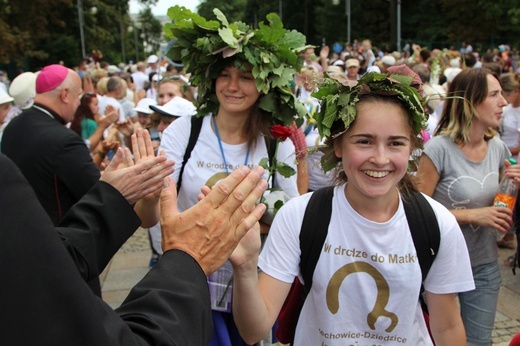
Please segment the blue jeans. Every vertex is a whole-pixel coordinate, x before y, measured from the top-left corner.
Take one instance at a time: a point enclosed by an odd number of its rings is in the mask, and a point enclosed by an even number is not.
[[[471,291],[458,293],[462,319],[466,330],[466,334],[468,345],[483,346],[492,345],[492,335],[499,292],[501,281],[500,270],[497,262],[485,264],[472,268],[475,285],[475,289]]]

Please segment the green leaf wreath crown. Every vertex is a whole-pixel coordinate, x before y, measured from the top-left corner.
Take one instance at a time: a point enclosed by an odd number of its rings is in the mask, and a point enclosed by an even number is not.
[[[415,73],[404,65],[395,67],[394,73],[383,74],[373,72],[367,73],[356,83],[352,83],[342,76],[326,76],[319,84],[319,89],[311,95],[321,100],[320,112],[314,115],[319,134],[323,137],[335,138],[346,132],[356,117],[356,105],[363,94],[394,95],[405,103],[413,122],[413,130],[415,135],[419,135],[426,127],[426,119],[423,105],[425,101],[420,94],[421,90],[420,78],[414,79]],[[323,171],[328,171],[336,167],[338,162],[333,150],[326,150],[332,148],[322,148],[325,155],[322,158],[321,163]]]
[[[214,9],[217,20],[208,20],[183,7],[175,6],[168,9],[168,15],[173,22],[165,24],[165,33],[176,40],[169,53],[172,59],[183,63],[187,72],[191,73],[190,82],[199,87],[198,114],[201,116],[218,110],[218,102],[214,88],[214,82],[224,68],[231,64],[243,68],[244,63],[249,63],[252,67],[252,73],[257,88],[262,94],[259,100],[259,108],[269,113],[273,118],[273,122],[289,126],[295,119],[294,115],[301,119],[308,114],[305,106],[296,99],[289,87],[289,83],[294,77],[295,73],[301,69],[303,60],[298,54],[311,46],[305,44],[305,36],[297,31],[284,29],[280,18],[274,13],[267,15],[267,23],[260,23],[257,30],[242,22],[229,23],[224,14],[219,9]],[[304,120],[298,120],[298,126]]]

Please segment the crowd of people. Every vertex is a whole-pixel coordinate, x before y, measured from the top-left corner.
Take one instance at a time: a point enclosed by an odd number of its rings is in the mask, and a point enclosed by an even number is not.
[[[278,67],[259,74],[246,50],[205,52],[214,59],[202,62],[206,75],[194,75],[187,64],[153,54],[140,63],[115,65],[90,56],[71,69],[58,63],[0,82],[0,182],[4,196],[0,201],[3,224],[0,238],[6,282],[0,292],[14,298],[2,303],[2,311],[10,317],[2,329],[8,344],[41,343],[41,335],[47,335],[44,344],[170,344],[249,345],[265,340],[275,343],[279,315],[294,290],[296,277],[307,289],[294,334],[294,344],[368,344],[373,337],[381,344],[438,345],[490,345],[501,283],[497,248],[518,249],[515,234],[520,217],[518,202],[513,210],[492,206],[501,177],[507,176],[520,185],[520,165],[511,165],[507,159],[520,154],[520,71],[513,51],[505,44],[481,55],[466,41],[460,49],[431,50],[408,42],[402,52],[382,52],[369,39],[346,45],[340,53],[291,41],[277,57]],[[115,312],[102,302],[98,277],[114,254],[139,226],[149,230],[151,250],[150,271]],[[312,195],[331,187],[332,208],[311,284],[304,277],[302,233]],[[433,211],[440,237],[429,270],[425,272],[404,204],[417,193]],[[263,53],[271,49],[251,37],[264,35],[267,26],[249,30],[248,44]],[[280,86],[273,82],[280,69],[292,75],[291,83]],[[188,18],[178,17],[178,33],[189,29]],[[291,114],[284,118],[272,111],[281,107]],[[512,254],[506,264],[518,266],[518,255]],[[429,320],[424,318],[422,295],[428,307]],[[219,31],[203,33],[215,42]],[[204,88],[192,83],[206,78]]]

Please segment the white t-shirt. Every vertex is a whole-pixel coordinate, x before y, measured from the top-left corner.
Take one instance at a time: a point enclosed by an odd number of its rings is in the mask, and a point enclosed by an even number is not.
[[[509,103],[504,109],[503,113],[501,134],[501,138],[506,144],[510,148],[512,148],[520,146],[519,141],[519,137],[520,135],[518,131],[520,127],[520,107],[514,107]]]
[[[119,110],[119,120],[124,122],[125,118],[125,113],[119,101],[115,98],[104,95],[103,97],[99,99],[99,113],[103,115],[105,115],[105,110],[108,105],[114,106],[113,107],[117,110]]]
[[[205,185],[212,187],[227,176],[217,137],[211,127],[212,116],[205,116],[199,136],[184,170],[181,189],[178,193],[178,206],[180,211],[185,210],[197,203],[201,187]],[[174,171],[172,177],[177,183],[184,155],[189,139],[191,127],[191,117],[180,117],[169,126],[163,133],[159,150],[165,150],[167,158],[175,161]],[[225,157],[230,173],[240,166],[244,165],[247,152],[247,143],[232,145],[222,142]],[[294,147],[290,139],[280,143],[277,154],[277,161],[286,163],[296,169]],[[264,136],[258,136],[255,150],[250,152],[246,164],[252,168],[260,162],[262,158],[267,158],[268,154]],[[275,185],[285,191],[289,196],[294,197],[299,195],[296,182],[296,175],[286,178],[276,173]],[[264,179],[268,178],[267,170],[264,175]]]
[[[308,154],[306,158],[307,163],[308,167],[309,177],[309,190],[316,190],[320,188],[333,185],[334,174],[330,171],[326,173],[322,170],[321,166],[320,161],[324,154],[320,151],[315,151]],[[313,127],[306,136],[306,143],[308,148],[314,148],[324,144],[324,140],[321,140],[317,129]]]
[[[314,272],[312,288],[305,301],[296,330],[294,345],[378,345],[382,344],[401,345],[432,345],[424,320],[418,299],[421,285],[421,272],[402,203],[393,217],[388,222],[380,223],[367,220],[352,209],[344,194],[344,184],[335,188],[329,230],[319,259]],[[437,256],[424,283],[425,289],[432,293],[443,294],[460,292],[475,289],[468,254],[463,236],[453,215],[445,208],[431,198],[426,197],[436,214],[441,234],[441,242]],[[300,254],[299,234],[306,206],[311,194],[307,194],[290,201],[279,211],[274,221],[259,260],[259,265],[263,272],[283,282],[292,283],[296,275],[301,277],[299,268]],[[385,310],[388,317],[381,316]],[[382,312],[378,312],[375,307],[380,308]]]
[[[148,81],[148,75],[141,71],[138,71],[132,74],[132,78],[136,88],[136,92],[139,92],[144,86]]]

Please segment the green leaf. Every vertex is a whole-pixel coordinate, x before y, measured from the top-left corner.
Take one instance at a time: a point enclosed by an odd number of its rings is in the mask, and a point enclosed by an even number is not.
[[[296,174],[296,172],[292,167],[288,165],[283,162],[278,162],[277,160],[276,165],[276,171],[281,175],[286,178],[288,178]]]
[[[413,77],[411,76],[406,76],[397,74],[393,74],[389,77],[392,78],[396,80],[400,83],[406,85],[411,85],[413,80]]]
[[[323,125],[329,128],[331,127],[333,123],[336,118],[337,106],[337,96],[335,95],[328,95],[326,99],[326,111],[323,120]]]
[[[267,25],[261,21],[259,24],[259,39],[269,44],[274,45],[283,37],[286,31],[283,27],[283,25],[278,15],[274,13],[269,13],[266,17],[270,23]]]
[[[225,15],[217,8],[216,7],[213,11],[213,12],[218,20],[225,26],[229,26],[228,20],[227,19]]]
[[[350,94],[346,93],[342,93],[344,94],[340,94],[338,100],[338,106],[343,106],[347,105],[350,101]]]
[[[238,46],[238,41],[235,37],[232,30],[229,28],[220,28],[219,30],[219,34],[222,39],[229,47],[233,48],[237,48]]]
[[[301,33],[297,31],[293,30],[291,31],[287,31],[284,35],[284,40],[283,38],[284,44],[285,46],[293,49],[297,49],[301,47],[304,47],[306,43],[306,36]]]
[[[275,100],[276,96],[274,93],[270,92],[260,98],[259,103],[259,108],[271,113],[275,111]]]
[[[276,214],[284,204],[285,203],[281,200],[279,200],[274,203],[274,215],[276,215]]]
[[[265,169],[267,172],[269,169],[269,162],[268,158],[262,158],[259,163],[258,165]]]

